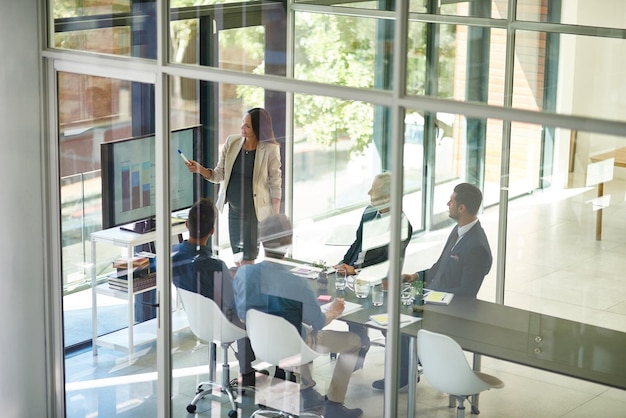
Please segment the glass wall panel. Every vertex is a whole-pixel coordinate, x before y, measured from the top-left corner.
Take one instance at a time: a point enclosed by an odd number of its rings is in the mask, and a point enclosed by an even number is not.
[[[100,144],[131,136],[131,82],[67,73],[59,73],[58,79],[59,89],[59,138],[62,215],[62,234],[64,255],[63,270],[63,281],[66,294],[81,290],[90,284],[91,280],[87,267],[90,262],[90,233],[102,228],[100,169],[101,171]],[[79,337],[66,339],[66,346],[71,346],[90,338],[90,332]]]
[[[393,36],[393,25],[384,20],[308,13],[295,13],[295,33],[294,78],[324,83],[366,88],[375,88],[386,89],[391,88],[391,59]]]
[[[56,0],[52,2],[54,25],[54,38],[51,42],[52,46],[56,48],[68,49],[145,58],[156,58],[156,2],[135,2],[127,0],[72,2],[60,0]]]
[[[357,8],[379,10],[387,10],[392,11],[394,10],[394,6],[392,1],[386,1],[366,0],[362,1],[344,0],[295,0],[296,3],[301,3],[323,5],[330,5],[344,7]],[[422,0],[416,0],[419,1],[424,1]]]
[[[344,247],[338,248],[352,242],[363,209],[369,201],[368,193],[373,177],[382,170],[381,144],[373,141],[374,123],[374,107],[369,104],[355,101],[344,101],[327,97],[297,94],[294,98],[294,129],[293,162],[294,171],[293,202],[294,224],[300,233],[294,237],[294,257],[308,258],[313,251],[321,251],[318,257],[334,264],[342,258]],[[331,219],[334,224],[327,224],[324,220],[338,214]]]
[[[498,19],[507,19],[508,4],[507,0],[443,0],[437,2],[433,2],[428,0],[409,0],[409,12],[414,13],[426,13],[463,16],[480,17]],[[369,9],[395,11],[395,6],[393,2],[385,1],[363,1],[341,0],[296,0],[296,3],[307,3]]]
[[[482,301],[496,302],[497,280],[504,280],[504,305],[574,321],[573,328],[591,324],[626,332],[626,291],[621,280],[626,267],[624,211],[626,204],[626,138],[528,123],[510,123],[510,147],[502,147],[508,122],[491,118],[486,114],[474,117],[404,108],[402,209],[415,233],[407,249],[403,274],[430,267],[438,258],[453,224],[447,204],[456,184],[469,181],[482,189],[484,198],[479,217],[489,241],[494,260],[477,296]],[[142,341],[146,333],[129,334],[129,326],[149,326],[154,316],[154,242],[148,239],[128,242],[122,247],[110,242],[111,208],[106,203],[119,188],[130,203],[151,207],[156,200],[148,168],[154,163],[154,86],[61,72],[58,79],[60,197],[67,416],[155,416],[156,383],[155,340]],[[372,203],[372,182],[378,173],[398,169],[391,162],[390,115],[399,110],[370,103],[302,93],[290,83],[293,104],[287,102],[287,93],[250,86],[172,77],[170,81],[171,166],[168,178],[173,208],[183,208],[177,194],[187,191],[195,202],[202,195],[216,200],[220,187],[188,172],[176,150],[208,167],[215,167],[228,135],[241,136],[244,113],[254,106],[269,110],[281,154],[282,194],[281,211],[293,210],[294,238],[290,256],[309,263],[338,264],[353,241],[365,208]],[[624,39],[520,30],[526,23],[503,30],[509,3],[516,6],[519,20],[623,29],[623,1],[610,0],[601,8],[589,1],[411,0],[407,44],[407,94],[504,106],[510,98],[513,108],[621,121],[626,110],[622,96]],[[307,3],[342,7],[340,14],[294,11],[294,51],[287,50],[287,12],[282,1],[232,2],[190,6],[187,0],[172,0],[169,33],[160,34],[169,41],[169,62],[204,66],[250,74],[284,76],[292,73],[299,80],[390,92],[395,87],[392,78],[394,21],[344,14],[345,8],[393,11],[393,2],[347,1],[300,1],[303,10]],[[149,59],[156,56],[156,2],[116,1],[71,3],[54,0],[54,47]],[[222,355],[187,328],[179,294],[173,289],[172,416],[183,415],[201,380],[220,380]],[[147,139],[150,149],[124,151],[129,181],[106,187],[102,148],[126,138]],[[229,204],[215,219],[215,231],[207,243],[230,269],[236,266],[229,239]],[[222,400],[205,399],[195,412],[224,417],[231,406]],[[122,263],[139,254],[137,270],[136,292],[130,292]],[[183,222],[188,215],[184,210],[176,214],[173,243],[190,237]],[[514,66],[506,68],[507,35],[515,41]],[[509,167],[506,190],[501,189],[503,163]],[[426,12],[443,22],[448,15],[452,23],[426,23]],[[240,373],[230,349],[231,379]],[[210,360],[218,360],[217,376],[210,376]],[[512,97],[505,97],[509,76],[513,75]],[[481,18],[478,26],[469,26],[464,17]],[[126,218],[133,228],[151,225]],[[500,192],[508,191],[508,202],[500,202]],[[507,210],[507,223],[499,218],[502,209]],[[520,324],[531,332],[536,323]],[[211,72],[213,80],[229,76]],[[503,227],[505,243],[497,241]],[[497,260],[502,250],[507,260]]]
[[[283,3],[268,1],[251,3],[241,2],[234,2],[227,6],[222,3],[190,7],[184,7],[186,2],[175,2],[171,3],[170,26],[170,61],[178,63],[191,63],[249,73],[279,75],[283,77],[286,73],[286,16]]]
[[[505,304],[575,321],[624,331],[622,301],[625,290],[621,279],[626,260],[622,245],[625,228],[622,215],[626,202],[626,177],[623,166],[626,138],[594,134],[587,132],[572,132],[567,129],[551,128],[555,133],[555,183],[559,182],[563,185],[510,202],[507,241],[506,288]],[[528,153],[524,163],[536,166],[536,157]],[[520,142],[514,135],[513,144]],[[524,158],[521,152],[517,158]]]
[[[539,0],[521,0],[517,2],[517,19],[522,20],[589,26],[595,26],[607,28],[615,28],[622,29],[626,28],[626,23],[623,18],[626,9],[626,5],[621,0],[607,0],[602,2],[602,7],[598,7],[598,4],[592,0],[584,0],[573,2],[558,0],[551,0],[547,1]]]
[[[200,82],[196,80],[179,77],[172,77],[170,83],[170,101],[171,105],[170,114],[170,126],[171,130],[176,130],[200,124],[200,119],[199,90]]]
[[[447,203],[449,199],[451,187],[460,182],[467,182],[477,185],[483,191],[483,202],[484,206],[496,204],[499,198],[501,142],[502,134],[502,121],[493,119],[485,119],[467,118],[463,115],[457,114],[437,113],[434,117],[435,132],[431,144],[429,160],[434,162],[427,164],[435,170],[430,172],[434,177],[434,187],[431,228],[438,228],[449,223]]]
[[[80,1],[56,0],[49,1],[52,5],[54,19],[58,18],[82,16],[86,16],[90,17],[116,13],[127,13],[131,11],[131,6],[132,0]]]
[[[626,105],[622,99],[621,89],[625,65],[622,54],[614,53],[626,47],[626,40],[586,36],[566,35],[554,35],[538,32],[517,31],[517,35],[513,98],[513,107],[535,110],[554,111],[558,113],[615,120],[622,120]]]
[[[59,73],[59,140],[63,289],[63,324],[65,348],[65,403],[67,417],[141,415],[154,416],[156,412],[156,374],[155,351],[156,327],[155,312],[154,269],[147,258],[133,259],[137,251],[154,249],[154,234],[130,234],[117,227],[140,221],[140,225],[147,228],[150,222],[143,222],[154,214],[156,197],[154,182],[154,135],[146,134],[141,115],[155,112],[149,103],[143,101],[142,94],[152,86],[105,78],[63,73]],[[142,102],[147,108],[140,109]]]
[[[439,25],[410,22],[407,63],[407,94],[424,94],[464,101],[474,101],[498,105],[503,105],[506,39],[506,34],[504,30],[455,25]]]
[[[484,169],[483,202],[484,207],[490,206],[498,203],[499,199],[501,170],[503,127],[503,121],[495,119],[487,119],[486,124],[486,131],[485,152],[484,157],[478,157],[479,159],[484,158]]]
[[[428,12],[437,14],[448,15],[465,16],[486,18],[499,19],[506,19],[508,12],[508,0],[470,0],[466,1],[460,0],[441,0],[437,9]],[[421,12],[421,7],[428,7],[420,5],[420,1],[412,4],[410,12]],[[427,4],[426,0],[421,1]]]
[[[170,121],[172,131],[200,125],[200,135],[201,149],[188,157],[193,159],[206,168],[214,168],[218,163],[224,145],[230,135],[241,135],[244,116],[249,109],[260,107],[267,109],[271,117],[275,138],[280,145],[282,172],[285,168],[284,156],[286,147],[285,128],[285,93],[278,92],[250,86],[207,82],[184,78],[172,77],[170,85]],[[230,245],[228,223],[229,205],[225,204],[216,221],[216,231],[213,239],[217,251],[225,251],[221,255],[229,258]],[[201,195],[216,201],[223,182],[215,183],[201,181]],[[180,158],[176,156],[176,163],[181,162]],[[201,178],[197,174],[195,178]]]
[[[513,198],[532,192],[540,187],[539,181],[542,167],[543,168],[545,177],[549,178],[552,173],[547,171],[552,167],[547,163],[543,164],[541,159],[545,149],[551,150],[545,154],[550,156],[553,152],[553,144],[549,142],[545,145],[541,126],[531,124],[513,123],[511,127],[510,165],[509,178],[509,197]]]

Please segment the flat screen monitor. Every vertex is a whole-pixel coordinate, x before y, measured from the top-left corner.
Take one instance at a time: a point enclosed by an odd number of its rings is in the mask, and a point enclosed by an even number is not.
[[[101,144],[102,209],[104,229],[120,226],[138,232],[146,232],[153,229],[156,209],[155,136],[151,135],[110,142]],[[199,196],[199,183],[189,171],[178,153],[179,148],[187,158],[196,159],[201,155],[200,126],[173,131],[171,135],[170,148],[170,194],[171,208],[173,212],[190,208]],[[141,222],[142,228],[134,228]]]

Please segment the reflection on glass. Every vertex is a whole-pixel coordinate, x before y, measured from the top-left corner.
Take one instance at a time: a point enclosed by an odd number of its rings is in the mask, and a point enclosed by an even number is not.
[[[379,80],[389,76],[387,65],[392,48],[393,35],[391,30],[386,38],[383,29],[389,23],[382,20],[343,16],[306,13],[296,13],[295,27],[296,33],[295,37],[296,43],[295,47],[294,78],[324,83],[366,88],[390,88],[390,84],[385,85]]]
[[[359,202],[367,202],[367,192],[376,167],[380,167],[380,149],[373,143],[372,106],[361,102],[347,101],[324,97],[301,95],[295,95],[294,157],[294,218],[297,222],[307,219],[313,219],[330,212],[344,209]]]
[[[528,152],[539,143],[539,126],[514,126],[516,134],[529,129],[535,130],[536,140],[530,136],[525,140],[518,140],[513,136],[513,144],[520,152],[516,154],[520,166],[528,166],[528,171],[518,170],[516,176],[518,183],[523,176],[529,181],[536,181],[537,171],[552,168],[551,187],[549,192],[538,192],[509,202],[506,281],[507,285],[505,300],[509,305],[575,321],[624,331],[623,318],[614,308],[623,289],[622,272],[625,266],[623,252],[611,246],[623,242],[622,214],[625,209],[626,178],[617,158],[608,160],[612,165],[609,177],[601,177],[591,182],[589,177],[593,164],[614,157],[626,146],[626,138],[595,134],[587,132],[572,132],[566,128],[542,127],[544,131],[552,132],[554,148],[562,157],[553,161],[539,160],[539,152]],[[529,139],[532,145],[524,149],[521,144]],[[598,237],[598,227],[602,233]]]
[[[178,77],[172,77],[170,83],[170,101],[171,105],[170,112],[170,129],[175,130],[199,124],[200,120],[199,90],[200,82],[196,80]]]
[[[54,18],[65,18],[83,16],[91,16],[104,15],[114,13],[128,13],[131,8],[131,0],[117,0],[101,1],[81,2],[62,0],[54,0],[50,1]]]
[[[528,0],[518,3],[517,14],[517,19],[540,22],[558,23],[588,26],[593,26],[624,29],[626,27],[626,23],[623,18],[624,10],[624,3],[620,1],[606,1],[602,3],[602,7],[598,8],[598,3],[592,0],[582,0],[575,2],[565,2],[552,0],[547,2],[543,0]]]
[[[483,0],[477,1],[471,0],[469,1],[456,1],[440,2],[443,3],[450,3],[441,6],[440,14],[445,14],[461,16],[479,17],[497,19],[506,19],[508,12],[508,1],[504,0]]]
[[[286,75],[286,17],[283,4],[278,2],[265,2],[252,5],[240,2],[225,9],[223,2],[190,8],[182,1],[172,3],[170,18],[170,36],[171,46],[169,60],[176,63],[190,63],[248,73],[282,75]]]
[[[58,48],[146,58],[156,58],[156,2],[132,2],[128,0],[105,2],[71,2],[56,0],[53,3],[54,27],[54,38],[51,43]]]
[[[458,25],[428,24],[417,22],[409,22],[407,61],[407,94],[428,95],[458,100],[483,102],[498,105],[503,105],[503,76],[505,68],[504,55],[506,47],[506,36],[503,30]]]
[[[395,10],[393,2],[384,2],[372,0],[356,1],[343,0],[339,1],[330,2],[331,4],[343,7],[356,8],[379,10],[387,10],[391,11]],[[295,0],[296,3],[300,2],[304,3],[313,4],[329,5],[329,2],[327,0]],[[410,0],[413,2],[422,2],[426,0]]]
[[[132,103],[142,103],[138,96],[147,86],[118,80],[63,73],[58,73],[59,156],[61,209],[63,297],[63,324],[65,352],[66,415],[70,417],[104,414],[112,417],[121,409],[131,414],[152,416],[155,406],[150,395],[156,396],[154,382],[123,365],[132,362],[143,365],[140,374],[154,372],[156,357],[149,343],[155,341],[154,308],[144,309],[142,302],[152,303],[154,272],[150,270],[148,259],[128,262],[135,252],[134,244],[122,238],[118,241],[107,239],[107,231],[102,230],[103,213],[102,209],[101,144],[132,136],[140,126],[133,126]],[[134,323],[140,323],[149,329],[134,332]],[[131,277],[135,285],[129,296]],[[147,335],[153,335],[154,339],[143,339]]]
[[[623,107],[619,88],[623,83],[625,62],[622,55],[616,55],[613,51],[622,50],[626,45],[626,40],[564,34],[556,35],[540,32],[519,31],[517,35],[520,40],[516,47],[516,61],[514,77],[513,106],[519,108],[549,111],[564,114],[599,118],[619,121],[623,120]],[[577,71],[571,71],[575,66]]]

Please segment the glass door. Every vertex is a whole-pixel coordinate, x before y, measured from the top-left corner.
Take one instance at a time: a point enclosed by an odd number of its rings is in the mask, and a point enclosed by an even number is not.
[[[155,264],[150,254],[154,253],[156,237],[154,229],[157,194],[155,180],[155,137],[151,127],[137,121],[137,111],[153,113],[153,105],[143,99],[142,92],[154,89],[152,85],[133,81],[68,72],[58,72],[58,124],[61,210],[62,216],[63,320],[65,358],[66,416],[71,417],[100,416],[156,416],[156,339],[157,333]]]

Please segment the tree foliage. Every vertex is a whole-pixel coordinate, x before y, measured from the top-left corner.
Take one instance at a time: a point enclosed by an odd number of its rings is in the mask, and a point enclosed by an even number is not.
[[[393,39],[385,39],[380,26],[387,23],[378,19],[310,13],[295,13],[294,78],[326,84],[366,88],[386,88],[375,84],[383,76],[376,71],[391,71]],[[362,152],[372,143],[373,127],[373,105],[366,103],[316,95],[295,94],[294,121],[296,132],[307,140],[324,145],[330,145],[339,140],[349,140],[351,151]],[[219,35],[220,49],[225,52],[231,48],[241,50],[243,61],[256,65],[252,71],[257,74],[264,74],[265,36],[263,26],[221,31]],[[425,44],[427,25],[423,23],[412,23],[409,28],[407,64],[407,91],[411,94],[425,94]],[[455,27],[451,25],[437,25],[439,48],[438,96],[452,98],[455,45]],[[131,0],[54,0],[53,5],[55,17],[67,17],[92,14],[106,6],[109,13],[129,10]],[[198,37],[198,19],[171,22],[170,40],[172,61],[184,63],[186,50]],[[262,106],[264,102],[264,89],[244,85],[236,87],[236,95],[249,106]],[[233,2],[226,0],[171,0],[171,9]]]

